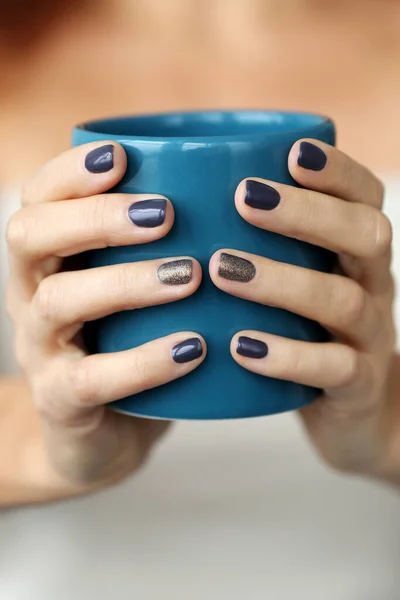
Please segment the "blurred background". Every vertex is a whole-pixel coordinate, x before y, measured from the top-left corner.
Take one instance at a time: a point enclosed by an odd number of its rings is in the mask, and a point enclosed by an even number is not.
[[[265,419],[228,422],[186,423],[176,427],[145,470],[122,486],[73,502],[0,514],[0,600],[104,600],[130,597],[145,600],[266,600],[399,600],[400,510],[397,490],[332,473],[317,459],[293,413]],[[8,216],[18,208],[18,189],[21,182],[48,159],[70,146],[70,131],[76,122],[115,114],[202,108],[269,108],[317,111],[333,117],[338,127],[338,146],[386,178],[389,213],[394,225],[394,271],[400,274],[400,0],[0,0],[0,295],[6,282],[4,233]],[[14,367],[11,333],[0,298],[0,371],[11,372]],[[400,302],[394,308],[400,324]]]
[[[21,180],[56,153],[68,147],[71,128],[77,122],[90,118],[122,113],[133,113],[172,109],[228,107],[300,109],[325,113],[337,120],[340,147],[377,171],[393,171],[400,167],[398,140],[400,136],[400,2],[393,0],[15,0],[0,0],[0,137],[2,144],[0,167],[0,184],[9,186]]]

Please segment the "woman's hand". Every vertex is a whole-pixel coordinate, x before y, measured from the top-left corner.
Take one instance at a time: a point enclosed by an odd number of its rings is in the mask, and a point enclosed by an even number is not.
[[[243,367],[262,375],[289,380],[324,389],[322,395],[316,402],[302,410],[301,414],[308,432],[319,452],[328,463],[341,470],[366,474],[400,482],[399,410],[400,390],[399,363],[394,354],[395,334],[392,313],[394,286],[390,270],[392,233],[390,222],[382,213],[383,189],[381,182],[366,169],[336,149],[314,140],[302,140],[293,145],[289,155],[289,169],[293,178],[306,189],[301,189],[264,180],[244,180],[238,187],[235,198],[236,207],[242,217],[254,226],[324,247],[339,255],[339,273],[327,274],[276,262],[260,257],[233,250],[221,251],[248,259],[254,265],[256,274],[250,281],[242,282],[224,278],[224,257],[219,250],[213,257],[210,266],[211,277],[218,288],[228,293],[253,301],[282,308],[319,322],[332,333],[333,341],[322,344],[307,343],[283,338],[256,331],[242,331],[233,338],[231,348],[232,357]]]
[[[82,324],[118,311],[176,301],[195,292],[201,282],[201,267],[195,259],[178,257],[69,272],[65,270],[64,258],[95,248],[147,243],[165,236],[173,225],[174,213],[171,203],[161,196],[104,194],[122,178],[126,168],[126,154],[120,145],[101,142],[75,148],[63,154],[44,167],[23,189],[21,210],[11,219],[8,230],[11,276],[8,291],[8,308],[16,326],[16,354],[30,387],[41,419],[43,433],[37,441],[38,448],[31,450],[37,462],[30,466],[30,476],[35,468],[43,485],[56,490],[53,495],[67,496],[102,487],[121,479],[139,466],[155,441],[166,428],[167,423],[124,416],[105,409],[105,403],[158,386],[189,373],[203,361],[206,350],[204,340],[194,332],[183,332],[167,336],[126,352],[87,356],[79,341]]]

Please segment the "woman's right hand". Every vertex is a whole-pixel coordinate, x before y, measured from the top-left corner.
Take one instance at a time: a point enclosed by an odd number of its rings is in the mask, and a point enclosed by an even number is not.
[[[88,356],[81,344],[79,333],[84,323],[120,311],[176,301],[195,292],[201,282],[201,267],[194,258],[176,257],[83,270],[65,271],[64,259],[91,249],[147,243],[166,236],[174,223],[174,211],[170,201],[158,195],[105,194],[124,176],[127,158],[122,147],[115,143],[101,142],[75,148],[64,153],[48,164],[25,185],[22,195],[22,207],[11,219],[8,229],[11,274],[6,302],[16,328],[16,355],[28,382],[41,420],[43,435],[35,451],[43,485],[60,489],[57,493],[64,496],[77,494],[103,487],[122,479],[138,468],[153,444],[167,426],[165,422],[124,416],[107,409],[106,403],[155,387],[185,375],[200,365],[206,354],[205,341],[195,332],[176,333],[124,352]]]

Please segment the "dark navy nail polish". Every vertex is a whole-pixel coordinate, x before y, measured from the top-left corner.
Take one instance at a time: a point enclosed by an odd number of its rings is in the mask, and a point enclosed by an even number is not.
[[[172,356],[173,360],[177,363],[184,363],[192,361],[202,356],[203,352],[203,348],[201,342],[199,338],[191,338],[175,345],[172,349]]]
[[[108,171],[112,169],[114,165],[113,155],[114,147],[111,143],[97,148],[96,148],[87,154],[85,161],[85,166],[88,171],[92,173],[103,173]]]
[[[163,224],[165,219],[167,203],[165,199],[150,199],[136,202],[129,207],[128,212],[129,219],[136,225],[140,227],[151,228],[157,227]]]
[[[277,207],[280,201],[280,195],[276,189],[264,183],[253,180],[246,180],[246,188],[244,202],[249,206],[256,209],[267,210],[271,210]]]
[[[236,350],[239,355],[249,358],[253,358],[257,359],[264,358],[268,353],[268,346],[262,341],[251,338],[244,336],[240,336],[238,340],[237,346]]]
[[[305,141],[300,143],[300,148],[298,156],[298,165],[303,168],[310,170],[317,171],[321,171],[325,166],[327,162],[327,158],[323,150],[314,144]]]

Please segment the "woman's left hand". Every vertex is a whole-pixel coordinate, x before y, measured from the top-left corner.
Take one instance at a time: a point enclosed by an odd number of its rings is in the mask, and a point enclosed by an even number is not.
[[[288,380],[323,389],[323,393],[318,400],[300,411],[309,435],[322,457],[334,467],[344,471],[366,474],[392,481],[400,481],[400,440],[399,436],[400,412],[396,405],[400,395],[400,366],[394,352],[395,334],[392,312],[394,285],[390,269],[392,234],[390,222],[382,212],[384,190],[381,182],[368,170],[335,148],[315,140],[299,140],[291,149],[288,160],[290,174],[304,189],[258,179],[245,180],[239,184],[235,197],[236,207],[242,217],[254,226],[323,247],[338,254],[340,273],[328,274],[277,262],[258,256],[227,249],[217,252],[211,259],[210,272],[215,285],[225,292],[262,304],[279,307],[317,321],[332,333],[333,341],[325,343],[310,343],[283,338],[257,331],[240,331],[232,339],[231,352],[235,361],[245,368],[265,376]],[[255,265],[255,276],[248,281],[238,273],[238,280],[233,280],[227,254],[242,257]],[[230,271],[226,274],[224,261]]]

